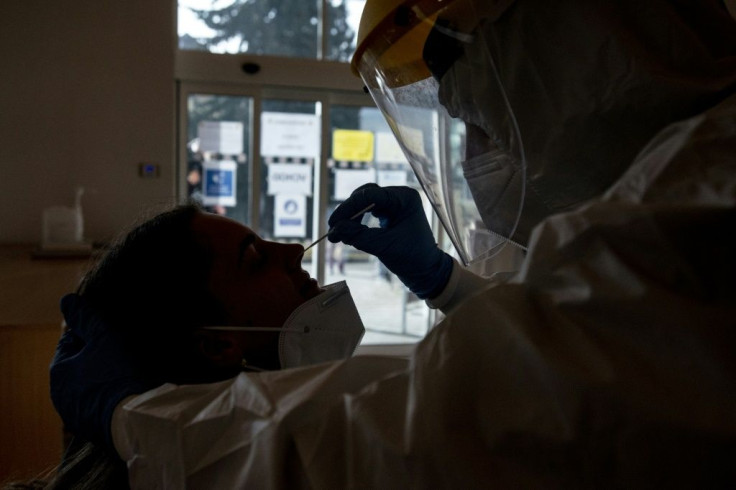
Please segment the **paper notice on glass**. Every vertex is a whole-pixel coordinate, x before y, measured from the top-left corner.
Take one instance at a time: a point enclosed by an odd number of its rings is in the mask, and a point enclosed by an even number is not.
[[[392,133],[388,132],[378,132],[376,135],[376,162],[385,163],[407,163],[407,160],[396,139]]]
[[[335,169],[335,181],[334,200],[346,200],[354,190],[364,184],[377,182],[374,168],[368,169]]]
[[[378,170],[377,175],[377,184],[382,187],[391,186],[406,186],[408,181],[407,174],[407,170]]]
[[[206,160],[203,164],[203,205],[208,206],[220,205],[232,207],[236,205],[236,189],[237,165],[233,160],[220,161]]]
[[[342,161],[365,162],[372,162],[374,155],[374,139],[373,132],[369,131],[354,130],[336,129],[333,133],[332,156],[334,160]]]
[[[320,119],[318,115],[269,112],[263,112],[261,116],[262,129],[261,134],[261,155],[273,157],[319,158],[320,152]]]
[[[281,164],[273,163],[268,165],[268,195],[289,194],[312,196],[312,172],[313,166],[308,164]]]
[[[244,143],[244,128],[242,122],[232,121],[203,121],[198,124],[197,130],[201,152],[211,152],[226,155],[239,155],[243,153]]]
[[[289,237],[306,238],[306,224],[307,214],[306,210],[307,202],[306,196],[302,195],[295,195],[277,194],[274,199],[274,237]]]

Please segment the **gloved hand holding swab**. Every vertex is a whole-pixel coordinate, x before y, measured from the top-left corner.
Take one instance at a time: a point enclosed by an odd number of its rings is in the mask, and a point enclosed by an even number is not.
[[[441,292],[449,280],[453,267],[453,259],[438,247],[425,213],[420,195],[416,189],[404,186],[380,187],[372,182],[356,189],[330,217],[328,222],[332,229],[328,239],[334,243],[339,241],[375,256],[415,294],[421,299],[432,298]],[[348,214],[368,203],[375,203],[375,209],[371,212],[379,221],[381,227],[368,227],[345,218]]]
[[[372,203],[356,213],[348,219],[352,220],[361,216],[372,209],[376,204]],[[335,229],[332,226],[328,231],[328,232],[319,238],[307,247],[305,248],[304,252],[323,240],[328,237],[328,235]]]

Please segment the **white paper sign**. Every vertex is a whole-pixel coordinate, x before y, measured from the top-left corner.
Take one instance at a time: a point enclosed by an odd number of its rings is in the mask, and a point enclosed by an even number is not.
[[[377,184],[380,186],[403,186],[407,185],[407,172],[403,170],[379,170],[377,173]]]
[[[407,163],[407,160],[396,139],[392,133],[388,132],[378,132],[376,135],[376,162],[385,163]]]
[[[293,195],[279,194],[275,196],[274,205],[274,237],[297,237],[304,238],[306,235],[306,207],[307,201],[305,195]]]
[[[232,121],[203,121],[198,124],[199,151],[219,153],[225,155],[238,155],[243,153],[244,126],[242,122]]]
[[[203,164],[203,204],[207,206],[218,205],[235,207],[236,203],[237,165],[233,160],[225,161],[220,161],[206,160]]]
[[[273,163],[268,165],[268,195],[287,194],[291,194],[312,196],[312,165],[294,164],[279,164]]]
[[[334,199],[339,200],[346,200],[354,190],[364,184],[376,182],[376,178],[374,168],[368,169],[335,169],[335,192]]]
[[[316,115],[269,112],[263,112],[261,118],[262,127],[261,148],[261,156],[318,158],[320,153],[320,118]]]

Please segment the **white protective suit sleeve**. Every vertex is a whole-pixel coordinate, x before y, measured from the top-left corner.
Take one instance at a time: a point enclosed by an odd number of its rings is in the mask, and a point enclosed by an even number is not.
[[[448,311],[447,317],[420,343],[408,364],[398,359],[359,356],[340,362],[264,374],[245,374],[214,385],[164,386],[126,401],[115,414],[114,431],[119,454],[127,461],[133,488],[331,488],[658,487],[699,488],[734,483],[736,446],[736,297],[734,260],[736,213],[736,97],[731,97],[709,112],[663,129],[604,198],[573,212],[552,216],[535,228],[522,271],[509,282],[489,286]],[[477,284],[477,279],[460,274],[457,279]]]
[[[483,278],[462,267],[457,260],[453,259],[453,269],[448,282],[444,289],[437,297],[428,299],[424,302],[431,308],[440,309],[445,315],[459,304],[483,290],[495,281]]]

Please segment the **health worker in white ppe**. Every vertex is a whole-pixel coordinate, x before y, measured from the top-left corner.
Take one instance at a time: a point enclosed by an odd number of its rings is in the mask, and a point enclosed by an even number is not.
[[[117,352],[100,329],[72,323],[85,346],[81,351],[60,347],[52,367],[52,396],[62,417],[93,439],[110,433],[110,445],[126,463],[131,487],[318,488],[660,487],[725,488],[736,486],[736,262],[733,258],[736,190],[736,24],[733,3],[719,0],[513,1],[469,0],[366,1],[352,65],[384,114],[454,246],[453,258],[436,246],[415,190],[367,185],[355,191],[330,217],[330,237],[374,254],[416,294],[445,314],[405,363],[383,357],[362,356],[279,371],[244,373],[216,384],[154,386],[127,361],[118,363],[136,388],[110,381],[103,391],[86,390],[84,381],[64,385],[71,367],[99,363],[91,352]],[[373,230],[347,219],[370,203],[382,226]],[[54,394],[54,384],[68,387],[65,396]]]

